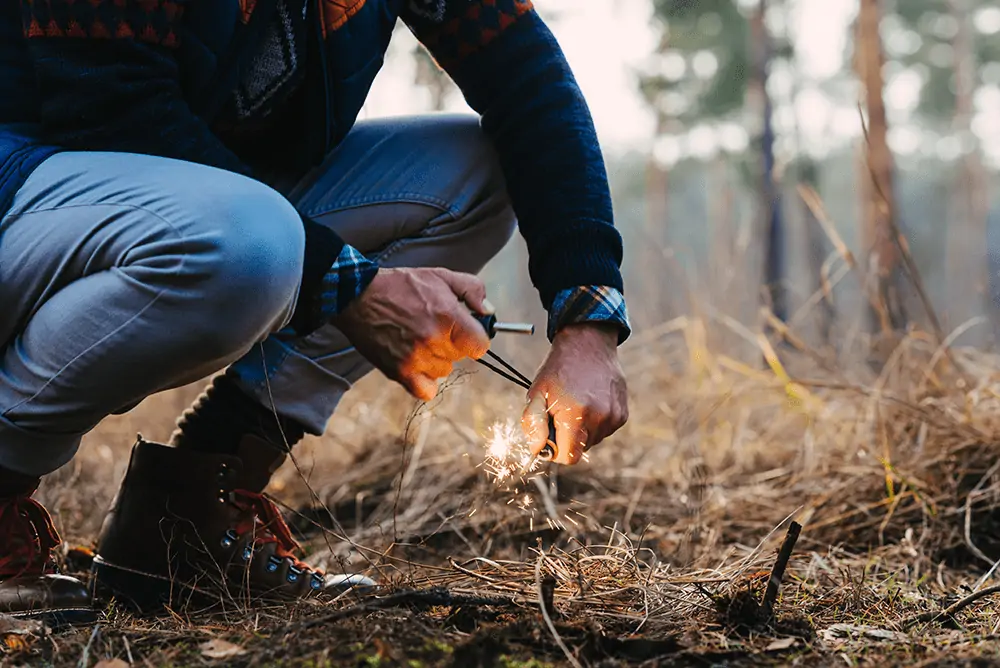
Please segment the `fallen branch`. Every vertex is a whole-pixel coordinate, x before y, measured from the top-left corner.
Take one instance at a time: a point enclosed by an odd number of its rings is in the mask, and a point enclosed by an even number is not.
[[[403,590],[382,598],[362,602],[358,604],[300,622],[286,625],[284,632],[299,629],[308,629],[358,615],[385,609],[410,605],[437,606],[496,606],[517,607],[518,603],[511,599],[496,597],[473,596],[453,593],[442,587],[437,587],[424,590]]]
[[[975,592],[939,611],[928,611],[904,620],[902,624],[903,628],[908,629],[917,624],[924,622],[929,622],[934,621],[941,617],[950,617],[964,608],[981,599],[996,593],[1000,593],[1000,585],[995,585]]]
[[[783,577],[795,545],[799,537],[802,526],[793,520],[789,526],[788,530],[779,551],[774,565],[771,571],[766,590],[760,607],[761,619],[769,622],[773,616],[774,607]]]

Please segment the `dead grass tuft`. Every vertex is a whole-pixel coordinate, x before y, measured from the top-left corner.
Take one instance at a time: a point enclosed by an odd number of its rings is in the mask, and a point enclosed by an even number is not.
[[[337,415],[327,437],[305,443],[273,482],[271,492],[280,500],[314,561],[332,570],[363,570],[390,584],[395,592],[447,592],[451,600],[409,595],[377,604],[345,599],[332,608],[232,613],[223,620],[179,617],[153,624],[114,613],[95,639],[81,631],[58,637],[58,659],[42,640],[10,657],[46,656],[57,666],[79,661],[78,648],[90,641],[90,660],[140,655],[155,665],[196,656],[198,644],[219,636],[249,650],[247,662],[290,657],[317,665],[381,661],[362,665],[508,665],[501,662],[533,658],[543,665],[608,665],[692,654],[717,663],[809,656],[812,663],[838,662],[841,653],[913,666],[946,653],[968,657],[997,651],[998,619],[986,596],[943,616],[935,613],[990,585],[1000,556],[1000,358],[972,350],[944,350],[918,331],[898,342],[879,372],[784,340],[750,334],[725,321],[689,318],[640,334],[623,352],[632,388],[632,419],[622,433],[592,453],[591,461],[569,470],[551,466],[516,493],[528,510],[490,482],[480,465],[487,425],[518,412],[520,393],[480,373],[458,379],[438,403],[412,416],[413,403],[375,378],[365,380]],[[124,467],[130,432],[180,408],[196,388],[155,399],[92,436],[74,465],[48,481],[43,492],[71,543],[91,541]],[[758,608],[785,528],[793,520],[803,525],[772,618],[761,619]],[[767,363],[762,367],[708,349],[704,332],[725,326],[755,344]],[[377,641],[404,643],[407,651],[380,649]],[[539,611],[544,600],[551,627]]]

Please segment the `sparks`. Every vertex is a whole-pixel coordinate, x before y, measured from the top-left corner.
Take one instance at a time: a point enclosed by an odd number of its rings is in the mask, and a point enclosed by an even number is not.
[[[512,419],[504,423],[498,422],[491,427],[486,446],[486,455],[483,465],[488,474],[498,486],[513,482],[521,477],[525,467],[529,467],[528,473],[534,472],[538,465],[538,461],[532,461],[532,454],[519,427]]]

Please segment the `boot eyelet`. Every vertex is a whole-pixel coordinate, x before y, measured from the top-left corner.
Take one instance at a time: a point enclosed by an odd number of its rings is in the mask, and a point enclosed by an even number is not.
[[[281,559],[271,555],[266,566],[266,570],[273,573],[277,570],[281,563]]]
[[[318,590],[322,588],[324,583],[323,579],[317,574],[313,574],[310,580],[310,587],[314,590]]]
[[[228,476],[228,465],[224,464],[221,464],[219,469],[217,473],[217,477],[219,481],[224,481]]]
[[[294,567],[289,567],[289,571],[287,577],[288,582],[294,582],[298,581],[299,577],[303,571],[299,570]]]
[[[232,529],[228,529],[221,541],[221,545],[225,548],[229,548],[239,539],[239,535]]]
[[[248,545],[244,549],[242,556],[243,561],[250,561],[251,557],[252,557],[253,551],[252,547]]]

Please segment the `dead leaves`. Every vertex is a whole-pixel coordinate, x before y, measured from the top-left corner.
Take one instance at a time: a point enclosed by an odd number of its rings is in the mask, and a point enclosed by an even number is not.
[[[16,652],[27,650],[35,637],[45,635],[47,629],[41,622],[30,620],[24,620],[7,615],[0,614],[0,640],[7,649]]]

